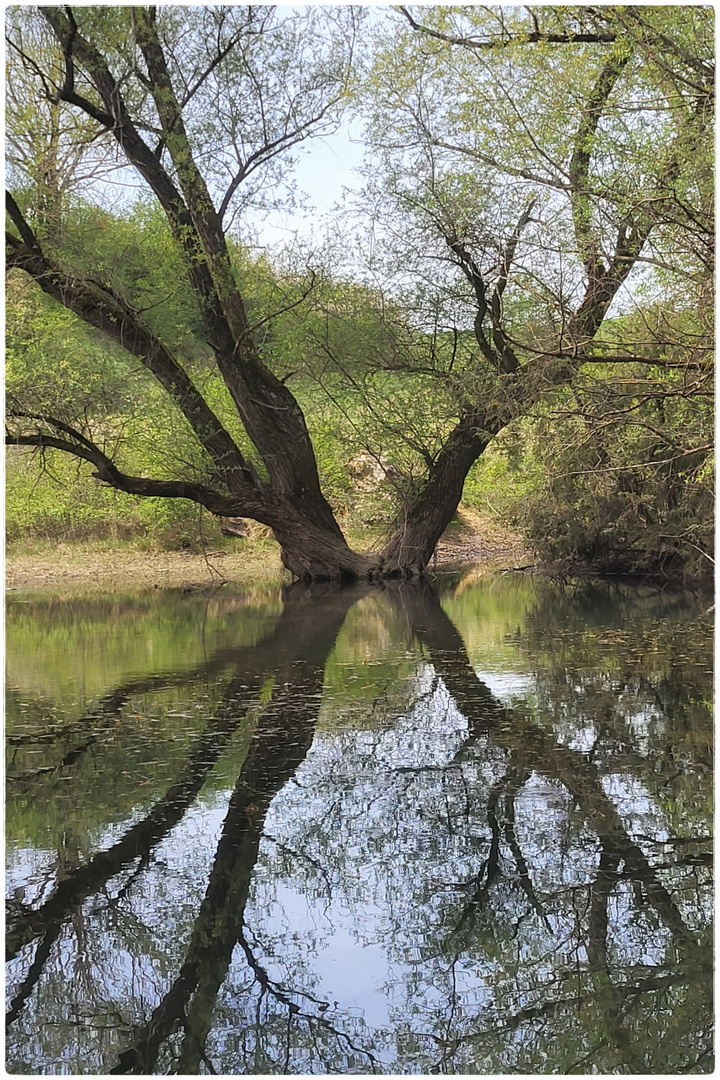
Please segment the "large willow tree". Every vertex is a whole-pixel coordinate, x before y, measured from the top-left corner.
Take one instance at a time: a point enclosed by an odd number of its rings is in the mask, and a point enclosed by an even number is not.
[[[423,257],[435,260],[425,305],[408,312],[405,347],[368,358],[366,365],[417,381],[433,432],[442,409],[442,436],[416,448],[423,472],[381,554],[351,551],[323,493],[305,416],[264,342],[269,319],[253,320],[253,298],[240,287],[227,232],[248,201],[282,179],[286,154],[301,140],[331,129],[347,100],[356,58],[372,38],[355,9],[305,9],[280,19],[270,8],[220,7],[10,9],[8,31],[10,180],[6,250],[10,273],[30,275],[44,293],[138,359],[164,389],[209,462],[204,480],[130,475],[73,411],[51,413],[26,403],[8,408],[12,444],[58,449],[92,464],[96,478],[129,494],[191,499],[218,516],[245,516],[272,527],[288,570],[306,580],[421,574],[460,501],[467,472],[496,435],[562,386],[571,386],[588,364],[664,363],[696,380],[708,367],[708,341],[695,325],[624,341],[606,329],[618,298],[642,287],[654,303],[682,280],[694,292],[707,288],[713,81],[711,12],[702,8],[399,9],[373,21],[377,49],[360,91],[360,104],[371,111],[368,135],[377,166],[376,188],[404,281],[423,272]],[[120,183],[141,184],[163,210],[192,290],[205,341],[248,439],[243,451],[187,366],[128,295],[78,257],[67,208],[80,161],[86,165],[82,185],[106,184],[110,159]],[[30,101],[12,93],[13,78],[30,88]]]

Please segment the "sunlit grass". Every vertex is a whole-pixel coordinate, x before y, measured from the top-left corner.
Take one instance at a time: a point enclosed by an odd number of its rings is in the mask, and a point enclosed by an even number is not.
[[[30,539],[8,543],[6,554],[6,584],[10,587],[37,586],[65,582],[83,584],[120,583],[146,587],[169,585],[197,585],[220,584],[223,580],[249,585],[279,583],[288,576],[281,565],[279,546],[270,538],[260,537],[240,540],[225,537],[220,545],[210,546],[204,551],[170,551],[149,547],[146,541],[124,541],[106,538],[91,541],[61,542],[50,540]]]

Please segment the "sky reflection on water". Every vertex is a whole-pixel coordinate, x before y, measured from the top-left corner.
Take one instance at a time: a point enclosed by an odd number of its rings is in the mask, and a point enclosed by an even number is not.
[[[10,599],[7,620],[8,1071],[166,1073],[711,1072],[712,627],[705,598],[625,585],[557,587],[543,581],[487,579],[316,596],[307,593],[186,596],[177,591],[50,598],[38,592]]]

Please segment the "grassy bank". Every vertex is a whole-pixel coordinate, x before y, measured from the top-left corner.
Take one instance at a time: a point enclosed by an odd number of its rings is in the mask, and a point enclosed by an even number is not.
[[[222,548],[210,549],[204,553],[154,550],[132,541],[57,542],[46,540],[13,541],[7,545],[5,564],[7,586],[11,588],[45,586],[69,583],[81,585],[108,584],[136,585],[141,587],[218,584],[225,580],[249,585],[264,582],[280,581],[284,574],[277,545],[268,540],[232,542]]]
[[[146,539],[123,540],[112,538],[90,540],[16,539],[8,542],[6,550],[6,585],[11,588],[46,586],[69,583],[85,585],[118,583],[149,587],[169,585],[200,586],[226,581],[244,585],[290,581],[280,562],[280,548],[270,536],[258,535],[243,539],[212,536],[216,543],[199,550],[175,551],[149,546]],[[511,567],[531,560],[521,539],[500,526],[492,518],[469,509],[462,509],[439,543],[432,569],[459,563],[473,563],[492,569]],[[372,547],[379,539],[372,534],[355,529],[349,531],[349,542],[360,548]]]

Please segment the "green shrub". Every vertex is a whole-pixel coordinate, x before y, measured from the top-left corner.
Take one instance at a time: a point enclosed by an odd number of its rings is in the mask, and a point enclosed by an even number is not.
[[[90,477],[91,469],[57,452],[47,450],[43,461],[32,451],[10,446],[7,454],[6,475],[6,534],[9,541],[25,538],[42,538],[62,540],[88,540],[145,538],[148,542],[169,547],[191,546],[199,543],[198,509],[194,504],[180,500],[138,498],[106,487]],[[207,514],[202,527],[207,532]]]

